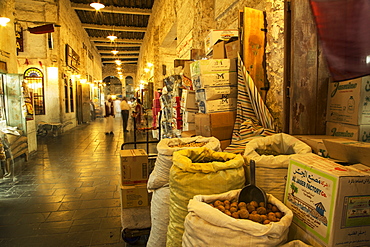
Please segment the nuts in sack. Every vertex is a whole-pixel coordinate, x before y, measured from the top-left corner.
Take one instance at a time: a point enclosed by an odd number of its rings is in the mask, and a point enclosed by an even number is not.
[[[217,200],[212,203],[208,203],[208,204],[226,214],[234,218],[239,219],[244,219],[251,220],[258,223],[264,224],[268,224],[271,222],[279,222],[284,215],[284,213],[279,210],[274,204],[268,203],[265,208],[264,203],[258,203],[254,201],[247,203],[241,202],[239,203],[235,201],[231,202],[228,200],[223,201]]]
[[[169,145],[169,147],[174,148],[190,147],[201,147],[207,144],[206,142],[192,142],[188,143],[184,143],[176,145]]]

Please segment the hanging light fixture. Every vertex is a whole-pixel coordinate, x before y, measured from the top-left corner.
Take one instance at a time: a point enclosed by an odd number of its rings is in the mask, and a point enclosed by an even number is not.
[[[123,69],[120,67],[115,68],[119,71]]]
[[[112,42],[116,41],[114,40],[117,39],[117,36],[113,35],[110,35],[106,37]]]
[[[111,51],[114,55],[117,55],[119,51],[115,49]]]
[[[5,17],[0,17],[0,25],[2,26],[6,26],[6,24],[11,20],[9,18]]]
[[[98,11],[103,8],[105,7],[105,5],[101,3],[97,2],[94,2],[89,5],[96,10],[97,11]]]
[[[115,59],[115,62],[117,65],[121,65],[122,64],[121,60],[117,59],[116,61]]]

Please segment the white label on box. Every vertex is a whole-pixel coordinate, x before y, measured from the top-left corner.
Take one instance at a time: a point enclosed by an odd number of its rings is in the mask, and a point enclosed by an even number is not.
[[[338,122],[356,125],[361,125],[370,124],[370,76],[366,76],[361,78],[350,80],[338,82],[334,82],[329,84],[328,95],[328,99],[327,120],[330,121]]]
[[[314,170],[306,170],[304,165],[301,164],[294,161],[291,161],[289,176],[286,185],[290,187],[290,192],[288,192],[288,198],[285,204],[291,209],[298,220],[312,229],[312,233],[316,235],[318,234],[320,239],[327,239],[330,233],[331,227],[328,222],[332,217],[335,199],[336,179],[318,171]]]
[[[199,112],[202,113],[212,113],[228,111],[235,111],[236,109],[237,103],[237,99],[235,98],[228,98],[230,99],[225,98],[225,99],[214,100],[204,101],[200,101],[198,105],[199,105]]]

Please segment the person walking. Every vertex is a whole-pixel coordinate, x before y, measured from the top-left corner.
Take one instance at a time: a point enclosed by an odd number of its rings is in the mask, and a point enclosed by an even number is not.
[[[123,130],[124,132],[128,132],[127,128],[128,124],[128,120],[129,116],[130,106],[127,101],[126,97],[123,97],[123,98],[120,104],[122,120],[123,120]]]
[[[115,112],[114,105],[113,101],[111,97],[110,98],[109,96],[108,101],[105,102],[105,116],[106,120],[105,133],[106,135],[111,134],[113,135],[113,119],[115,116]]]
[[[137,99],[136,101],[136,105],[134,109],[133,115],[135,120],[136,126],[136,128],[140,128],[141,126],[141,118],[143,109],[140,99]]]

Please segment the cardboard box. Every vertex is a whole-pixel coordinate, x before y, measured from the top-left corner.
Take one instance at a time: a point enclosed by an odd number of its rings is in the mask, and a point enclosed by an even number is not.
[[[226,140],[231,139],[235,121],[236,111],[232,112],[225,112],[219,113],[203,114],[199,113],[195,115],[195,131],[196,135],[207,137],[211,137],[213,136],[220,140]]]
[[[196,101],[200,101],[215,100],[220,99],[237,98],[237,87],[223,86],[219,87],[210,87],[198,89],[194,92],[196,92]]]
[[[338,137],[326,135],[294,135],[294,137],[300,140],[308,145],[312,148],[313,153],[326,158],[330,157],[330,155],[325,145],[323,140],[325,139],[329,139],[338,138]]]
[[[220,40],[222,40],[226,41],[233,37],[238,37],[238,30],[236,29],[219,30],[211,29],[209,34],[206,36],[205,41],[205,53],[207,54],[212,51],[212,49],[215,43],[216,43]]]
[[[360,142],[342,138],[336,139],[323,139],[324,143],[330,153],[330,157],[348,162],[353,164],[357,163],[361,163],[370,166],[370,143]]]
[[[186,111],[187,110],[198,110],[198,106],[195,99],[195,91],[189,90],[182,90],[181,101],[181,108]]]
[[[370,125],[353,125],[334,122],[327,122],[326,125],[326,134],[328,135],[345,138],[357,141],[368,142],[370,142]]]
[[[370,76],[360,78],[351,80],[331,83],[329,85],[328,96],[327,119],[328,121],[345,123],[349,124],[358,125],[370,125]]]
[[[216,100],[200,101],[198,103],[199,109],[199,113],[213,113],[220,112],[235,111],[237,107],[237,98],[223,98],[221,99]]]
[[[191,76],[193,77],[198,75],[215,74],[223,74],[233,72],[237,72],[236,60],[234,59],[210,59],[208,60],[199,60],[194,62],[190,64]]]
[[[181,133],[181,137],[184,138],[191,137],[195,137],[196,135],[195,130],[191,130],[193,131],[182,131]]]
[[[190,64],[194,62],[192,61],[186,61],[184,65],[183,73],[182,78],[182,84],[185,88],[189,90],[193,90],[193,88],[191,78]]]
[[[186,122],[191,122],[195,123],[195,114],[198,112],[196,111],[184,111],[183,116],[183,121]]]
[[[120,193],[121,204],[121,208],[143,207],[149,205],[149,197],[147,189],[147,184],[136,184],[138,185],[125,186],[121,186]]]
[[[143,183],[147,182],[149,174],[148,165],[148,155],[144,149],[131,149],[127,150],[120,150],[121,170],[121,185],[131,185]]]
[[[225,41],[221,41],[217,43],[213,46],[213,50],[212,57],[214,59],[226,59],[226,58]]]
[[[238,57],[238,53],[240,52],[240,41],[238,40],[234,40],[236,41],[228,42],[225,45],[226,58],[229,59],[234,59]]]
[[[311,153],[307,154],[295,155],[291,157],[289,167],[285,193],[284,204],[292,210],[294,215],[293,222],[300,226],[304,231],[326,246],[370,246],[370,227],[370,207],[369,203],[370,199],[370,177],[361,172],[357,172],[344,166],[335,163],[317,155]]]
[[[228,140],[221,140],[220,143],[221,149],[222,151],[226,149],[231,143],[231,139],[226,139]]]
[[[185,131],[194,131],[195,129],[195,122],[183,122],[183,126],[182,130]]]
[[[193,76],[192,79],[193,88],[197,90],[198,89],[213,87],[237,87],[237,73],[233,72],[229,73],[218,73],[203,75]]]

